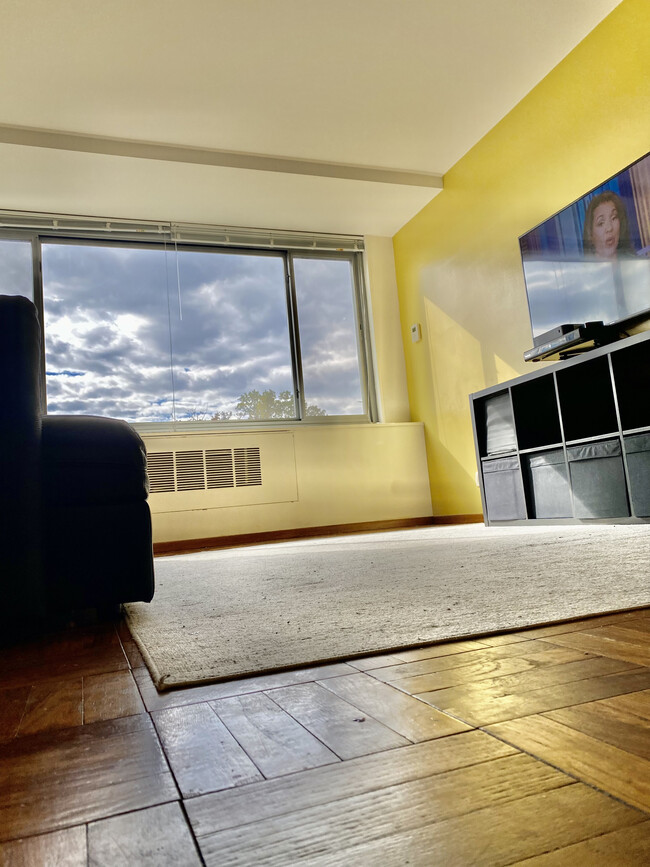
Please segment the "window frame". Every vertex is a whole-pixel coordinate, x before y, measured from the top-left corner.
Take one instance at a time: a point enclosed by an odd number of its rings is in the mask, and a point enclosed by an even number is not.
[[[135,429],[144,434],[163,433],[186,434],[268,428],[273,429],[293,426],[372,423],[377,420],[377,405],[369,311],[365,275],[363,241],[359,238],[345,238],[344,247],[333,248],[338,236],[324,236],[296,233],[297,244],[292,245],[292,233],[171,224],[143,224],[142,232],[147,238],[134,237],[137,231],[130,222],[126,231],[120,231],[120,221],[108,221],[106,233],[95,232],[84,226],[73,231],[59,226],[57,218],[40,215],[23,215],[25,221],[35,216],[51,224],[43,226],[7,226],[3,219],[10,212],[0,212],[0,238],[31,241],[33,270],[33,299],[38,311],[40,322],[44,322],[42,244],[113,246],[162,250],[166,253],[179,251],[220,252],[229,254],[281,257],[283,261],[294,400],[297,411],[296,418],[276,419],[242,419],[201,421],[173,420],[162,422],[129,422]],[[294,259],[337,260],[350,262],[359,379],[364,412],[359,414],[306,416],[298,308],[294,268]],[[247,231],[254,240],[250,245],[228,244],[229,236],[241,237]],[[171,227],[170,237],[156,237],[153,225],[159,229]],[[45,375],[45,345],[42,341],[42,368]],[[183,239],[183,235],[200,236],[200,240]],[[22,216],[12,213],[14,220],[20,220]],[[47,391],[47,378],[43,374],[43,380]],[[65,223],[75,218],[61,218]],[[97,218],[97,224],[103,227],[103,222]]]

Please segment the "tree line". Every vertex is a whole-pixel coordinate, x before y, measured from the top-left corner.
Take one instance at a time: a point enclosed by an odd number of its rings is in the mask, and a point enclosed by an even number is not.
[[[184,419],[191,421],[227,421],[232,419],[255,420],[290,419],[297,417],[293,394],[289,390],[281,391],[278,395],[274,390],[268,389],[262,392],[254,389],[241,395],[233,412],[229,410],[220,410],[212,413],[208,411],[194,410]],[[326,411],[313,404],[307,404],[306,409],[306,415],[311,417],[327,415]]]

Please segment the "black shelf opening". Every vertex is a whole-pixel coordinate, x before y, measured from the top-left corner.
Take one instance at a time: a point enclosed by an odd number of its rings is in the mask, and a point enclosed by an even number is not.
[[[565,440],[577,440],[618,432],[618,423],[608,360],[607,356],[601,356],[566,368],[557,372],[557,382]]]
[[[647,347],[643,342],[631,347],[624,352],[617,352],[612,354],[612,366],[622,429],[628,429],[650,427],[650,402],[646,396],[650,394],[650,359]]]
[[[562,434],[553,377],[540,377],[512,387],[512,398],[518,443],[520,450],[553,445],[562,441]]]

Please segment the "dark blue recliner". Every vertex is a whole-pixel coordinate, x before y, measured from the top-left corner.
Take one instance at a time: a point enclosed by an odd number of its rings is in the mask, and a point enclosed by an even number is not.
[[[146,451],[141,437],[124,421],[88,416],[46,416],[44,408],[41,333],[35,304],[22,296],[0,296],[0,585],[3,594],[0,609],[0,642],[38,630],[55,618],[84,609],[111,609],[124,602],[152,600],[154,589],[151,519],[147,496]]]

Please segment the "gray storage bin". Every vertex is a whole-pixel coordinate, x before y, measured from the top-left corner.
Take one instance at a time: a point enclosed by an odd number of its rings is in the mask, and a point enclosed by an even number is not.
[[[566,448],[574,502],[574,513],[576,518],[610,518],[630,516],[620,440],[616,439],[600,441]]]
[[[567,467],[563,449],[554,449],[548,451],[526,455],[523,459],[526,469],[531,503],[534,513],[531,517],[539,518],[565,518],[572,517],[572,507]]]
[[[636,516],[645,517],[650,516],[650,433],[624,437],[624,446],[628,470],[631,503],[633,512]]]
[[[520,469],[517,456],[500,458],[484,461],[482,465],[484,490],[489,521],[499,521],[525,519],[527,515]]]

